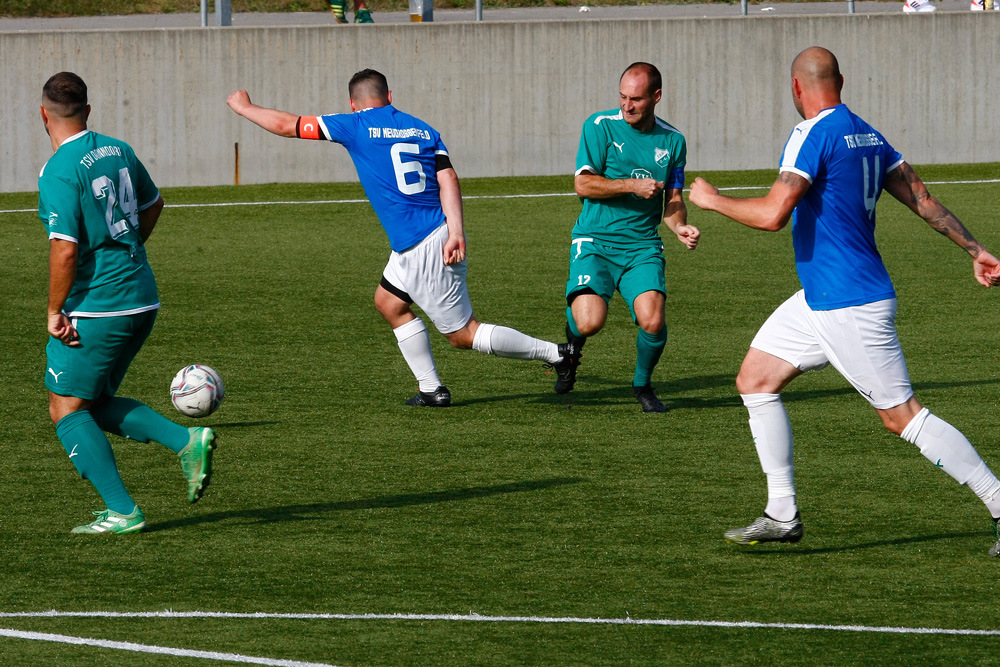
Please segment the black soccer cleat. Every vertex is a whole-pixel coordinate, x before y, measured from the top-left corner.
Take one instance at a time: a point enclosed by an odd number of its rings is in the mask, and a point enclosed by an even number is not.
[[[557,394],[565,394],[573,389],[576,379],[576,374],[582,355],[581,347],[573,343],[558,344],[558,350],[561,356],[561,360],[553,364],[544,364],[549,368],[555,370],[557,377],[554,387]]]
[[[633,386],[633,395],[640,404],[644,413],[665,413],[667,410],[664,404],[658,398],[655,394],[651,385],[646,385],[639,387]]]
[[[407,400],[405,404],[411,406],[440,407],[448,407],[451,403],[451,394],[447,387],[442,385],[437,387],[433,392],[418,392],[415,396]]]

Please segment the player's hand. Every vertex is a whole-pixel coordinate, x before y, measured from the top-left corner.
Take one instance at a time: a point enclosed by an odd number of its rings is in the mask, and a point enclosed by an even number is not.
[[[230,95],[227,101],[228,106],[237,113],[242,115],[242,110],[248,107],[252,104],[248,93],[246,90],[237,90]]]
[[[73,326],[71,321],[65,314],[61,313],[50,313],[48,317],[48,333],[62,342],[67,345],[75,347],[80,345],[79,336],[77,331]]]
[[[450,265],[459,263],[466,260],[466,244],[464,235],[460,236],[449,236],[443,247],[443,260],[445,265]]]
[[[633,179],[633,185],[632,190],[634,194],[644,199],[652,199],[660,195],[664,189],[664,183],[650,178],[642,178],[640,179]]]
[[[709,203],[711,198],[719,194],[719,190],[706,181],[702,177],[697,177],[691,186],[688,199],[691,203],[700,208],[705,209],[709,208]]]
[[[977,256],[974,260],[974,273],[977,281],[984,286],[989,287],[1000,285],[1000,260],[987,251],[983,250]]]
[[[678,238],[687,248],[692,250],[696,248],[700,239],[700,231],[696,226],[684,224],[686,225],[679,225],[674,231]]]

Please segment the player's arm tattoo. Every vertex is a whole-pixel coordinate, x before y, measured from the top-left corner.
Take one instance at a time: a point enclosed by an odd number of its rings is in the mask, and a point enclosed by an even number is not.
[[[931,228],[950,239],[975,258],[984,248],[955,215],[930,194],[921,180],[909,164],[904,162],[900,167],[886,176],[887,180],[891,179],[900,184],[908,199],[901,199],[902,203],[906,204],[925,220]]]

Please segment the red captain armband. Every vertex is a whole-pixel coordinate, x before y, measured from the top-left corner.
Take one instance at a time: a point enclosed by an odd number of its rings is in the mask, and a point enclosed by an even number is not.
[[[320,121],[318,116],[300,116],[297,121],[296,126],[296,134],[297,138],[318,140],[324,138],[321,133],[320,128]]]

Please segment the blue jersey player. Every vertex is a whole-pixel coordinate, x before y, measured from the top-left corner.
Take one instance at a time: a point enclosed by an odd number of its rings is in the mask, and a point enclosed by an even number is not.
[[[453,346],[499,356],[544,361],[565,379],[578,359],[569,343],[561,345],[533,338],[511,328],[478,322],[474,317],[466,284],[466,246],[460,185],[447,149],[436,130],[423,121],[395,108],[385,76],[368,68],[355,74],[348,85],[351,114],[299,116],[253,104],[245,90],[235,91],[228,99],[229,106],[237,113],[278,136],[331,141],[343,145],[351,157],[368,198],[388,236],[392,252],[375,295],[376,307],[393,329],[402,354],[418,382],[418,393],[406,402],[415,406],[445,407],[451,404],[451,393],[440,381],[431,352],[428,330],[410,306],[415,302]]]
[[[776,232],[791,219],[796,268],[803,289],[779,306],[755,336],[735,382],[749,413],[751,430],[769,491],[764,514],[748,526],[727,531],[724,537],[735,544],[749,545],[767,541],[796,542],[803,536],[793,477],[792,429],[779,393],[801,373],[832,364],[875,408],[887,429],[918,447],[923,456],[977,494],[992,514],[996,541],[989,555],[1000,556],[1000,536],[996,528],[1000,510],[1000,482],[961,432],[923,407],[915,398],[895,329],[896,295],[875,243],[875,205],[883,189],[972,256],[975,279],[985,287],[1000,285],[1000,262],[981,245],[952,213],[932,197],[914,171],[877,131],[853,113],[840,101],[843,81],[835,55],[825,49],[813,46],[796,56],[791,69],[793,101],[804,121],[794,128],[782,153],[778,180],[763,198],[736,199],[720,195],[718,190],[700,178],[693,184],[689,200],[703,209],[715,211],[752,228]]]
[[[52,76],[43,87],[41,115],[54,152],[39,175],[39,212],[50,244],[46,386],[49,391],[49,409],[58,437],[81,476],[91,482],[103,499],[107,509],[94,512],[96,520],[71,531],[80,534],[118,534],[142,531],[146,518],[123,485],[106,431],[141,442],[157,441],[177,453],[188,482],[188,501],[198,501],[210,479],[215,434],[211,428],[186,428],[163,417],[144,404],[115,394],[131,363],[151,331],[160,305],[154,276],[146,258],[145,245],[165,205],[156,186],[128,143],[87,130],[90,108],[86,85],[78,75],[65,71]]]

